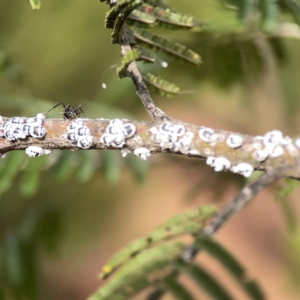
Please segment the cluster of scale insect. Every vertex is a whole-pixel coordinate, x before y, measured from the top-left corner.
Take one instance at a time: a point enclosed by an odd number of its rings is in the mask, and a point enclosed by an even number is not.
[[[191,148],[194,135],[194,133],[190,131],[186,131],[184,126],[180,124],[174,124],[174,125],[169,122],[165,122],[158,127],[160,128],[154,127],[150,128],[151,140],[155,143],[159,144],[162,149],[168,149],[174,152],[189,153],[194,152]]]
[[[44,113],[39,113],[36,117],[30,118],[14,117],[8,120],[9,121],[4,121],[2,117],[0,119],[0,135],[10,141],[15,141],[18,139],[24,139],[30,136],[39,139],[45,136],[47,132],[43,125],[45,117]]]
[[[78,118],[73,121],[69,124],[67,133],[64,136],[68,141],[77,143],[77,147],[84,149],[88,149],[89,148],[93,145],[94,141],[94,139],[88,127],[84,126],[84,122],[82,119]]]
[[[283,136],[282,132],[278,130],[274,130],[269,132],[268,132],[263,136],[259,136],[255,137],[252,146],[254,150],[252,156],[256,161],[261,162],[265,161],[268,158],[277,158],[281,157],[284,153],[288,153],[291,156],[295,157],[299,155],[298,147],[300,149],[300,144],[298,145],[296,140],[294,144],[293,140],[287,136]]]
[[[38,146],[30,146],[25,149],[25,153],[30,157],[36,157],[44,155],[47,155],[51,153],[53,151],[49,149],[44,149]]]
[[[251,145],[252,156],[255,161],[259,162],[263,162],[270,158],[280,158],[284,153],[288,153],[291,156],[295,157],[299,155],[300,143],[300,139],[293,140],[289,137],[283,135],[281,131],[277,130],[269,131],[263,136],[257,136],[252,140]],[[209,156],[207,159],[207,164],[213,167],[215,171],[231,170],[232,172],[240,174],[246,177],[250,177],[254,169],[254,168],[251,164],[244,162],[232,165],[232,164],[226,157],[215,157]],[[199,138],[206,143],[213,143],[219,140],[218,135],[213,129],[207,128],[201,128],[199,131]],[[242,147],[244,143],[244,140],[242,136],[238,134],[230,134],[226,139],[226,143],[229,148],[236,149]]]
[[[100,139],[100,143],[104,144],[106,146],[110,147],[122,148],[125,144],[126,139],[128,139],[134,136],[136,132],[136,126],[130,123],[124,123],[122,120],[118,119],[114,119],[109,122],[109,123]]]
[[[136,148],[134,151],[134,155],[135,155],[143,160],[147,160],[147,159],[151,154],[150,150],[146,148],[142,147],[140,148]]]

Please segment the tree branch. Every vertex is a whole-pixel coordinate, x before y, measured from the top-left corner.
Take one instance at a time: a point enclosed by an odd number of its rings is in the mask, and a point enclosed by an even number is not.
[[[220,130],[215,130],[201,126],[197,126],[179,121],[154,121],[150,122],[142,121],[95,119],[76,119],[72,121],[60,119],[45,119],[43,125],[47,134],[41,139],[28,136],[14,141],[9,141],[5,136],[5,130],[1,128],[3,137],[0,141],[0,154],[15,150],[24,150],[28,147],[34,145],[46,149],[62,149],[79,150],[83,148],[67,139],[67,133],[75,131],[69,127],[79,122],[88,131],[93,143],[84,149],[110,149],[121,150],[125,155],[131,151],[139,153],[140,149],[145,154],[140,156],[145,159],[150,155],[156,153],[172,153],[201,159],[206,158],[206,162],[217,171],[229,171],[249,177],[253,170],[269,171],[283,165],[295,165],[299,163],[300,139],[293,140],[289,137],[284,136],[280,131],[271,131],[262,136],[251,136]],[[287,176],[300,178],[298,171],[294,167]],[[3,118],[4,122],[10,123],[13,119]],[[128,130],[132,131],[129,136],[124,131]],[[29,119],[23,118],[26,126]],[[19,125],[11,124],[18,127]]]

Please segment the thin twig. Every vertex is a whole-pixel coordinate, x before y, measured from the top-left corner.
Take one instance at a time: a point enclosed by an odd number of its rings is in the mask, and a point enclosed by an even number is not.
[[[277,180],[286,176],[293,170],[293,172],[300,172],[299,162],[297,165],[291,166],[282,166],[275,169],[268,173],[264,174],[257,180],[251,183],[247,186],[242,189],[235,197],[232,201],[225,205],[207,225],[199,233],[200,236],[206,236],[210,237],[220,229],[227,221],[231,217],[247,205],[263,188]],[[186,247],[182,253],[182,258],[186,263],[190,263],[194,260],[196,256],[201,250],[197,248],[194,244],[191,244]],[[157,288],[148,295],[147,300],[159,300],[164,295],[166,291],[161,288]],[[171,276],[177,276],[180,274],[175,268]]]
[[[171,120],[171,118],[155,105],[151,97],[148,89],[144,82],[141,74],[137,66],[136,61],[132,61],[127,68],[127,76],[130,77],[136,88],[136,93],[143,103],[145,108],[152,119],[153,120]],[[126,29],[126,23],[121,30],[119,39],[119,43],[121,47],[121,55],[124,56],[132,50],[127,36]]]

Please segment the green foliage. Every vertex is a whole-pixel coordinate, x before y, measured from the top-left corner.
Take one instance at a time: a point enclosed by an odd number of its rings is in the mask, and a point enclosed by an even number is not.
[[[28,0],[31,6],[32,10],[37,10],[41,8],[41,1],[39,0]]]
[[[294,191],[299,185],[299,181],[293,179],[287,178],[284,180],[284,184],[278,185],[276,187],[275,197],[276,201],[281,202],[287,200]]]
[[[134,241],[118,253],[103,267],[103,272],[99,275],[102,279],[106,278],[114,272],[111,279],[98,290],[89,300],[120,299],[128,299],[133,295],[139,291],[150,285],[158,286],[163,289],[173,294],[175,299],[195,299],[191,293],[178,280],[178,272],[186,274],[213,299],[233,299],[217,280],[199,265],[186,263],[183,259],[185,251],[191,251],[184,248],[184,244],[174,241],[168,242],[168,240],[176,238],[181,235],[186,234],[194,236],[195,241],[192,247],[200,251],[204,250],[221,264],[238,282],[242,290],[253,300],[261,300],[265,299],[261,290],[256,282],[247,278],[244,267],[226,250],[222,246],[210,239],[201,236],[200,231],[206,223],[216,212],[215,206],[202,206],[198,208],[186,211],[173,217],[158,227],[146,237]]]
[[[133,259],[121,268],[110,281],[97,291],[94,295],[89,298],[89,300],[102,300],[106,299],[125,300],[132,295],[148,286],[152,283],[149,277],[152,274],[156,272],[165,270],[165,272],[170,272],[165,268],[169,267],[180,254],[185,244],[175,241],[171,241],[154,248],[145,251]]]
[[[200,65],[201,60],[199,55],[193,51],[180,44],[171,42],[171,41],[156,35],[153,35],[149,32],[145,30],[135,28],[132,34],[136,42],[137,43],[144,46],[154,50],[158,50],[163,52],[168,55],[173,57],[195,65]]]
[[[142,73],[143,80],[148,84],[150,88],[158,93],[163,96],[170,97],[179,94],[180,90],[180,88],[174,84],[170,83],[165,80],[160,78],[161,77],[157,77],[150,73],[145,73],[147,74]]]
[[[140,52],[136,49],[133,50],[129,52],[122,58],[122,62],[121,66],[117,69],[117,71],[119,78],[123,78],[127,76],[127,68],[129,64],[133,61],[138,59],[140,56]]]
[[[103,272],[98,276],[101,278],[106,278],[113,272],[117,269],[121,267],[124,263],[147,249],[155,246],[159,243],[163,242],[168,239],[173,238],[180,235],[187,234],[194,234],[200,231],[203,227],[205,223],[216,211],[215,207],[211,206],[203,206],[199,208],[187,211],[175,216],[170,219],[164,224],[158,227],[146,237],[138,239],[134,241],[115,255],[103,268]]]
[[[4,296],[0,299],[8,299],[5,295],[13,295],[13,299],[30,299],[32,300],[39,299],[38,292],[38,275],[40,271],[40,265],[38,262],[38,252],[42,245],[48,250],[54,250],[59,240],[61,225],[61,217],[58,211],[51,208],[44,209],[30,208],[14,228],[6,231],[3,239],[0,243],[0,295]]]
[[[237,11],[238,18],[244,23],[253,23],[257,14],[260,13],[261,22],[261,26],[264,31],[268,32],[272,32],[275,28],[278,22],[278,16],[280,11],[289,14],[293,16],[296,22],[300,24],[300,20],[299,16],[300,12],[300,4],[298,0],[234,0],[227,0],[225,1],[221,0],[220,3],[227,5],[232,9],[233,6]]]
[[[148,1],[146,5],[140,0],[121,0],[106,14],[105,24],[106,28],[113,28],[112,36],[112,43],[118,43],[125,20],[130,29],[123,27],[133,48],[139,46],[139,51],[142,55],[137,56],[133,59],[145,60],[145,62],[156,62],[156,56],[145,52],[142,48],[147,47],[156,51],[160,51],[164,52],[168,55],[192,64],[197,65],[201,62],[199,55],[193,51],[178,43],[174,43],[166,39],[141,29],[145,27],[158,27],[168,29],[187,29],[191,31],[202,31],[204,24],[202,21],[198,20],[191,16],[178,13],[168,7],[164,1]],[[180,90],[174,85],[170,84],[166,81],[160,79],[151,74],[147,74],[144,78],[148,84],[154,87],[154,91],[162,95],[170,97],[177,94]],[[128,66],[122,62],[122,66],[118,72],[120,78],[126,77],[126,73],[125,68]]]
[[[247,278],[246,270],[244,268],[230,253],[219,244],[212,240],[207,238],[200,237],[195,240],[195,245],[197,249],[206,251],[210,255],[216,259],[237,281],[240,285],[245,291],[251,299],[257,300],[261,300],[265,299],[263,293],[260,288],[256,282]]]

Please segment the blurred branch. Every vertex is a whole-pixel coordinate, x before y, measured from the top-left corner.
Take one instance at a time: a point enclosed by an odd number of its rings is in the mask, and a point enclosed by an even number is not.
[[[172,153],[201,159],[206,158],[207,164],[213,167],[216,172],[229,171],[248,177],[252,174],[253,170],[269,171],[284,165],[295,166],[299,161],[300,139],[293,140],[289,137],[283,136],[280,131],[271,131],[262,136],[251,136],[220,130],[197,126],[179,121],[166,122],[156,121],[151,122],[122,120],[116,119],[111,120],[103,119],[76,119],[72,121],[60,119],[46,119],[42,127],[45,132],[45,137],[39,138],[28,137],[18,138],[11,142],[7,137],[8,130],[1,128],[3,137],[0,141],[0,154],[3,155],[7,152],[14,150],[24,150],[30,146],[38,146],[44,149],[78,150],[83,149],[100,149],[120,150],[124,156],[133,151],[138,156],[144,159],[155,153]],[[76,135],[73,127],[80,123],[80,129],[88,132],[90,144],[86,147],[76,144],[77,139],[69,138],[66,134]],[[3,128],[9,123],[16,130],[23,127],[11,123],[13,119],[3,118]],[[288,176],[300,179],[298,169],[290,168]],[[26,123],[28,119],[24,118],[24,125],[36,126]]]
[[[223,226],[228,219],[243,208],[264,188],[268,185],[281,178],[288,176],[292,172],[300,173],[299,162],[295,166],[283,166],[276,168],[270,172],[262,175],[259,179],[251,183],[247,186],[242,189],[235,197],[232,201],[225,205],[221,210],[210,222],[201,232],[201,235],[210,236],[212,235]]]
[[[288,176],[291,172],[294,173],[294,172],[299,173],[300,171],[300,166],[298,162],[295,166],[281,166],[274,169],[270,172],[262,175],[259,179],[251,183],[240,191],[231,202],[227,203],[212,219],[199,233],[200,236],[205,236],[210,237],[218,231],[227,221],[230,218],[243,208],[264,188],[268,185],[281,178]],[[182,253],[181,257],[186,264],[190,264],[194,260],[196,256],[201,250],[201,248],[197,247],[195,243],[192,243],[185,248]],[[147,300],[159,300],[165,293],[164,289],[159,288],[148,294]],[[175,269],[171,275],[175,277],[181,274]]]

